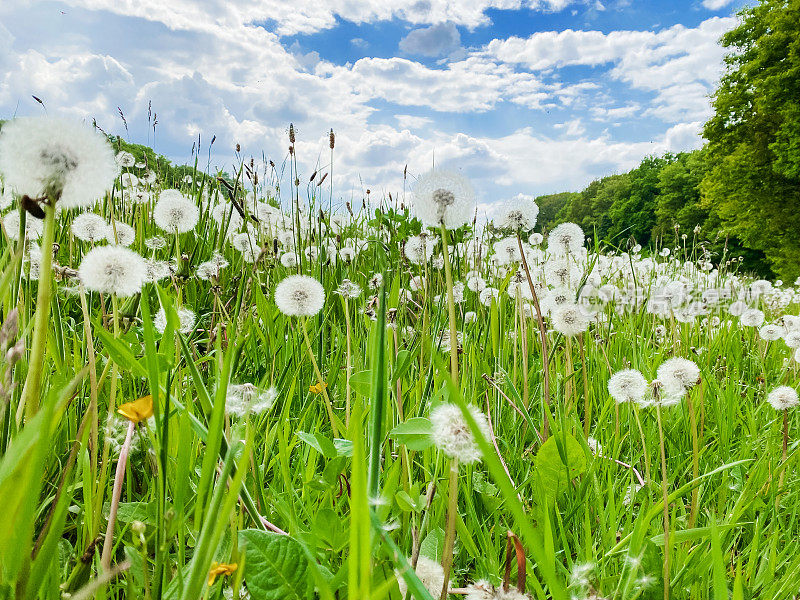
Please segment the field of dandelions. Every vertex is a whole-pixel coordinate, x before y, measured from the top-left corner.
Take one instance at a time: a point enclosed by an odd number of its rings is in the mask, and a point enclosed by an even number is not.
[[[312,175],[297,173],[293,128],[284,166],[243,161],[234,175],[219,178],[195,167],[185,179],[170,181],[84,124],[34,117],[7,122],[0,132],[2,219],[0,295],[0,599],[402,599],[772,599],[800,598],[800,511],[798,394],[799,288],[739,273],[737,261],[708,254],[702,240],[685,235],[645,249],[630,240],[600,245],[572,222],[537,232],[537,206],[531,201],[510,201],[490,223],[475,222],[476,194],[464,175],[443,171],[403,175],[408,187],[400,195],[340,202],[331,183],[336,149],[332,131],[329,162]]]

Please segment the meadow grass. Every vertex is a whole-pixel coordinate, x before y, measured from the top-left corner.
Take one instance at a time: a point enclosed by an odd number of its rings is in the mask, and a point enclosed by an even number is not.
[[[741,300],[790,333],[799,298],[792,287],[757,284],[723,257],[704,256],[702,240],[662,240],[672,254],[595,245],[573,256],[569,285],[557,286],[545,275],[548,261],[560,260],[544,249],[524,255],[526,264],[498,265],[491,245],[509,232],[473,224],[429,233],[434,255],[418,264],[408,261],[402,246],[422,229],[404,195],[332,213],[334,190],[313,181],[301,186],[290,161],[289,209],[260,214],[256,199],[276,202],[278,173],[259,184],[245,169],[225,183],[198,170],[179,189],[200,210],[197,224],[188,233],[164,233],[151,216],[162,184],[147,183],[151,198],[138,205],[120,179],[94,212],[126,224],[136,232],[130,248],[146,258],[166,262],[165,272],[128,299],[89,291],[76,274],[86,253],[107,243],[80,241],[70,230],[77,213],[46,207],[53,233],[52,293],[43,314],[41,286],[51,269],[6,229],[0,250],[0,300],[3,310],[0,425],[0,598],[401,598],[401,588],[413,597],[530,598],[791,598],[800,592],[796,414],[765,402],[769,390],[798,383],[795,353],[781,338],[770,342],[730,313],[731,302]],[[699,381],[676,402],[616,403],[607,386],[611,374],[631,367],[653,381],[658,367],[672,356],[690,359],[699,367]],[[435,444],[430,412],[446,402],[461,408],[460,434],[476,445],[480,460],[461,463]],[[300,273],[321,283],[325,302],[314,316],[287,316],[275,303],[276,284]],[[537,306],[564,289],[593,313],[584,333],[566,337],[553,326],[553,305]],[[235,248],[228,228],[242,210],[250,247]],[[228,264],[208,279],[198,278],[197,268],[218,253]],[[458,288],[470,275],[497,289],[496,297]],[[677,282],[686,296],[663,303],[668,282]],[[449,590],[435,587],[438,562],[449,572]],[[705,290],[723,291],[719,302],[701,298]],[[21,223],[36,218],[15,201]],[[217,203],[227,207],[221,220],[211,214]],[[443,257],[440,232],[453,244]],[[25,383],[37,392],[20,402]],[[360,288],[341,292],[345,278]],[[163,248],[146,241],[163,236]]]

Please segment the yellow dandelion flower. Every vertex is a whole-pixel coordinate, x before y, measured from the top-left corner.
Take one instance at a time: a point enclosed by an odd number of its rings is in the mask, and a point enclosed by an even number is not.
[[[322,382],[309,386],[309,391],[315,394],[321,394],[324,389],[328,387],[326,382]]]
[[[225,576],[231,576],[238,568],[238,563],[219,563],[215,561],[211,565],[208,578],[208,585],[210,586],[214,584],[216,577],[220,575]]]
[[[123,404],[118,407],[117,412],[131,421],[137,423],[148,418],[153,415],[153,402],[151,394],[131,402]]]

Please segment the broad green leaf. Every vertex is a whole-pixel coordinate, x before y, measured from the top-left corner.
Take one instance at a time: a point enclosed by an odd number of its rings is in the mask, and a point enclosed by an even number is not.
[[[411,450],[423,450],[433,445],[431,434],[432,430],[430,420],[425,417],[413,417],[398,425],[389,432],[389,436],[397,441],[398,443],[406,445]]]
[[[535,461],[536,472],[547,498],[554,499],[559,492],[565,489],[570,480],[586,471],[586,460],[583,448],[575,438],[570,434],[557,433],[549,438],[538,451]],[[559,443],[563,443],[563,447],[559,450]]]
[[[245,553],[245,580],[253,600],[304,600],[311,596],[310,575],[308,571],[308,560],[300,543],[288,536],[252,529],[239,532],[239,541]]]
[[[324,436],[316,434],[311,434],[301,431],[297,431],[296,434],[302,441],[308,444],[326,458],[331,459],[337,457],[338,453],[337,449],[333,442]]]

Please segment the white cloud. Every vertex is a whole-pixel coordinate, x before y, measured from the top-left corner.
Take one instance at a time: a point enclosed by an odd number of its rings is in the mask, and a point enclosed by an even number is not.
[[[707,10],[717,11],[731,4],[735,0],[703,0],[702,4]]]
[[[446,55],[454,51],[460,47],[461,41],[460,33],[453,22],[437,24],[422,28],[414,29],[401,39],[399,46],[400,50],[408,54],[435,57]]]

